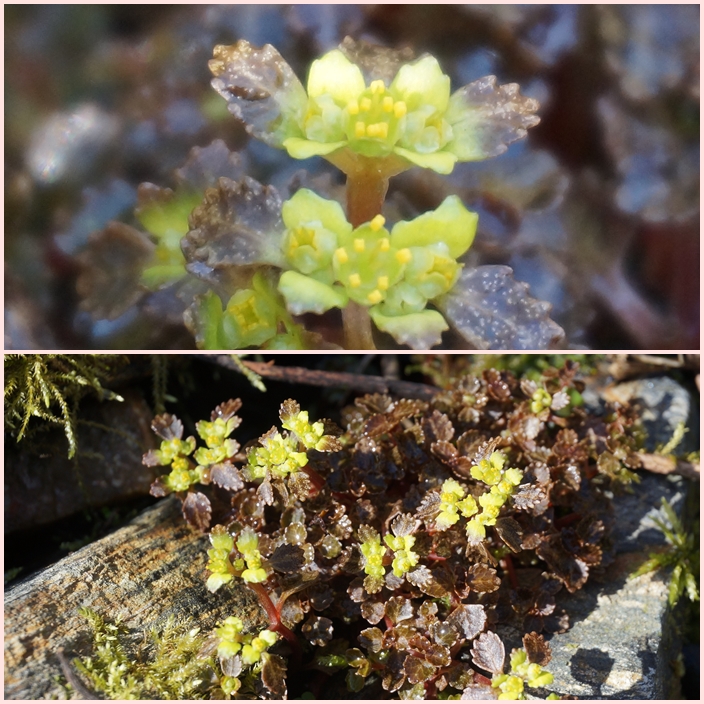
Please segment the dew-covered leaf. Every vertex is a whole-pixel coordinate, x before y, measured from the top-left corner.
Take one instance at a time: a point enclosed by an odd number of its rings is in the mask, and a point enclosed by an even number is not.
[[[540,118],[534,114],[539,109],[539,103],[535,99],[520,95],[518,83],[497,85],[496,76],[486,76],[459,89],[451,96],[449,106],[445,117],[452,126],[454,137],[447,147],[463,161],[471,160],[476,161],[499,155],[506,151],[509,144],[526,136],[527,129],[538,124]]]
[[[202,203],[194,209],[189,220],[191,229],[181,242],[187,265],[187,269],[198,276],[197,265],[216,270],[227,267],[260,264],[282,265],[284,261],[280,248],[280,242],[284,227],[281,218],[281,200],[277,191],[272,186],[264,186],[246,175],[241,181],[235,181],[225,178],[219,179],[216,186],[205,191]]]
[[[262,666],[261,673],[261,678],[262,682],[268,691],[272,694],[274,699],[285,699],[287,694],[286,681],[286,663],[285,659],[277,655],[264,652],[261,655]]]
[[[476,604],[462,604],[451,612],[447,619],[448,623],[454,626],[463,638],[470,640],[474,638],[483,630],[486,623],[486,614],[483,606]]]
[[[391,597],[386,604],[385,611],[386,616],[395,624],[413,617],[413,606],[411,600],[401,597]]]
[[[527,285],[514,279],[511,267],[496,265],[487,265],[474,268],[464,268],[455,286],[448,293],[434,301],[449,323],[476,349],[547,349],[559,347],[564,343],[564,330],[548,317],[552,306],[547,302],[536,300],[529,295]]]
[[[383,601],[375,600],[368,600],[360,603],[360,610],[363,617],[367,622],[373,625],[379,623],[384,618],[386,605]]]
[[[418,520],[409,514],[400,514],[393,519],[390,527],[394,535],[398,537],[411,535],[416,531],[419,526]]]
[[[527,653],[530,663],[538,663],[542,668],[548,665],[552,657],[551,647],[545,640],[543,635],[535,632],[531,632],[523,636],[523,646]]]
[[[402,651],[393,650],[387,660],[382,681],[382,687],[387,691],[394,692],[401,688],[405,680],[405,669],[404,665],[406,653]]]
[[[231,152],[221,139],[216,139],[206,147],[196,147],[192,148],[185,164],[175,172],[176,181],[182,186],[201,193],[207,188],[215,186],[219,178],[224,177],[236,181],[242,178],[245,173],[242,155],[236,152]]]
[[[311,614],[302,627],[302,632],[305,638],[313,645],[323,646],[332,639],[333,633],[333,624],[331,620],[327,618]]]
[[[304,550],[298,545],[283,544],[277,547],[269,558],[269,563],[274,570],[278,572],[290,574],[300,571],[305,564],[304,555]]]
[[[409,642],[410,647],[414,650],[422,654],[429,663],[438,667],[444,667],[449,665],[451,661],[450,649],[442,644],[432,642],[427,638],[420,635],[415,635]]]
[[[226,461],[210,467],[210,480],[217,485],[229,491],[238,491],[244,488],[244,482],[240,472],[232,463]]]
[[[512,497],[513,504],[517,509],[529,511],[535,515],[539,515],[545,512],[548,507],[548,499],[544,488],[533,484],[526,484],[520,486],[516,493]]]
[[[298,126],[303,120],[307,106],[307,96],[302,84],[289,65],[274,47],[268,44],[258,50],[245,40],[240,40],[237,44],[229,46],[219,45],[214,48],[214,57],[209,63],[209,68],[215,77],[210,84],[228,103],[228,109],[237,118],[243,121],[249,134],[274,147],[281,148],[284,139],[291,136],[303,136]]]
[[[150,263],[156,247],[147,235],[126,224],[118,222],[109,222],[104,229],[93,233],[89,236],[87,248],[77,256],[82,270],[76,282],[76,289],[82,300],[81,307],[89,311],[94,318],[116,319],[143,296],[145,291],[140,284],[143,271]]]
[[[413,654],[409,654],[404,661],[404,668],[408,679],[411,684],[416,684],[430,679],[435,673],[437,668],[426,660],[419,657]]]
[[[219,418],[226,421],[233,417],[238,410],[242,407],[242,401],[238,398],[236,399],[231,399],[218,405],[211,413],[211,421],[215,421]],[[234,422],[233,429],[239,426],[242,420],[238,418]]]
[[[479,668],[495,674],[499,674],[503,672],[503,667],[505,656],[505,651],[503,643],[497,634],[491,631],[488,631],[476,639],[471,650],[473,662]]]
[[[166,413],[156,416],[151,423],[151,427],[154,433],[165,440],[180,439],[183,433],[183,424],[177,417],[171,414]]]
[[[211,517],[211,505],[207,496],[200,492],[189,492],[183,502],[182,511],[184,517],[189,524],[203,532],[209,529]]]
[[[426,691],[423,682],[418,682],[416,685],[403,687],[398,690],[399,700],[424,700]]]
[[[448,594],[448,588],[439,581],[431,570],[424,565],[420,566],[411,571],[407,572],[405,576],[408,582],[419,588],[422,592],[432,597],[439,598]]]
[[[359,635],[359,641],[363,648],[372,652],[379,652],[382,648],[383,634],[379,628],[373,627],[375,628],[368,628],[361,631]]]

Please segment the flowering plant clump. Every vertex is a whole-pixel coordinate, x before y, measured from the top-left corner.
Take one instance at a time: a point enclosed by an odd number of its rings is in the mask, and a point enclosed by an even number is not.
[[[543,688],[553,684],[547,635],[569,629],[569,618],[554,597],[562,589],[577,592],[609,553],[608,526],[609,494],[624,475],[603,462],[604,456],[626,456],[633,450],[632,415],[625,407],[607,408],[598,420],[577,405],[535,406],[535,383],[554,399],[578,397],[582,386],[570,361],[560,370],[549,370],[535,382],[518,381],[511,373],[488,369],[480,375],[452,379],[429,400],[397,399],[377,394],[361,397],[342,412],[343,431],[328,421],[314,421],[291,399],[280,406],[281,430],[273,428],[241,451],[230,435],[238,426],[238,400],[220,404],[209,420],[194,425],[206,447],[194,450],[177,418],[160,416],[153,424],[167,444],[145,456],[145,461],[176,459],[193,454],[208,462],[196,466],[202,489],[186,493],[183,512],[192,524],[209,534],[207,589],[232,600],[239,589],[249,589],[262,605],[259,616],[248,607],[228,617],[216,628],[210,650],[219,660],[214,696],[320,696],[340,686],[369,697],[515,699],[548,694]],[[525,634],[506,662],[504,642],[494,631],[498,626]]]
[[[458,195],[449,195],[432,210],[387,225],[384,202],[390,178],[412,167],[449,175],[457,162],[477,161],[499,155],[537,123],[538,101],[521,95],[517,84],[498,85],[493,75],[452,91],[451,82],[435,57],[424,55],[418,58],[349,39],[312,63],[305,86],[272,45],[256,48],[243,39],[233,46],[217,45],[210,66],[213,86],[251,135],[299,160],[321,156],[347,175],[344,203],[292,184],[287,197],[245,175],[241,162],[221,141],[194,151],[186,165],[177,171],[176,191],[142,183],[134,219],[146,232],[111,222],[95,241],[84,262],[99,270],[78,281],[89,309],[113,317],[137,300],[136,285],[156,293],[168,290],[185,308],[184,321],[202,349],[305,349],[320,348],[375,349],[378,343],[427,349],[460,336],[460,348],[542,348],[560,343],[563,332],[548,316],[549,305],[531,298],[507,266],[468,267],[466,257],[477,232],[478,215],[466,208]],[[119,286],[106,270],[105,250],[115,240],[130,252],[128,272]]]

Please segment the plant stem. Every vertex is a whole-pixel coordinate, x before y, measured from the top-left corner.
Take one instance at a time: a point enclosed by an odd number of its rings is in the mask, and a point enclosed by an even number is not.
[[[273,603],[269,594],[265,587],[259,583],[247,583],[247,585],[257,596],[268,617],[270,630],[278,633],[288,641],[292,649],[292,664],[295,669],[300,667],[302,656],[300,643],[295,634],[282,623],[278,609]]]
[[[366,308],[353,301],[349,301],[347,305],[342,311],[342,315],[345,344],[345,348],[351,350],[372,350],[377,349],[373,340],[371,324],[371,320]]]

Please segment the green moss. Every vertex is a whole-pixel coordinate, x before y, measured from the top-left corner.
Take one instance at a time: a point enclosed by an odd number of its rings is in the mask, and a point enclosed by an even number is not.
[[[76,429],[75,412],[79,399],[92,390],[102,399],[123,400],[120,396],[104,388],[103,383],[113,375],[117,369],[128,362],[124,355],[117,355],[7,354],[5,358],[4,404],[5,416],[5,431],[20,441],[33,429],[30,425],[31,418],[37,418],[49,424],[57,424],[63,426],[68,442],[68,457],[72,458],[76,451]]]
[[[136,634],[132,634],[119,622],[111,623],[92,610],[86,608],[79,611],[88,621],[93,631],[94,653],[92,657],[74,659],[73,664],[91,689],[110,699],[201,699],[209,697],[209,691],[218,680],[214,678],[213,657],[199,655],[204,645],[204,638],[197,628],[191,628],[185,623],[169,618],[160,632],[153,628],[148,637],[143,637],[135,652],[131,652],[129,642],[134,641]]]

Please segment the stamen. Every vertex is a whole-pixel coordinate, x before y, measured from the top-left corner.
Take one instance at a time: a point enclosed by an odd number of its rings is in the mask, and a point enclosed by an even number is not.
[[[356,238],[353,243],[353,247],[356,253],[361,253],[365,251],[365,242],[363,238]]]
[[[360,110],[364,112],[368,112],[371,109],[372,103],[371,99],[369,97],[365,97],[361,99],[360,104]]]
[[[388,290],[389,286],[389,276],[380,276],[377,280],[377,287],[382,291]]]
[[[365,122],[359,121],[355,123],[355,137],[359,139],[365,137],[366,133],[366,127]]]
[[[368,137],[378,137],[379,135],[379,124],[374,123],[369,125],[368,125],[366,129],[366,133]]]
[[[395,257],[400,264],[406,264],[410,262],[412,258],[412,254],[409,248],[405,248],[400,250],[396,253]]]
[[[380,214],[378,214],[372,219],[370,223],[370,227],[374,232],[378,232],[383,226],[385,222],[385,218]],[[387,239],[388,243],[388,237],[383,239]]]
[[[379,303],[383,300],[383,295],[377,288],[367,295],[367,298],[372,305],[375,305]]]
[[[349,102],[347,106],[347,110],[350,115],[357,115],[360,109],[358,101],[354,99]]]
[[[382,101],[382,107],[385,112],[390,113],[394,110],[394,101],[392,96],[385,96]]]
[[[379,242],[379,247],[380,251],[385,252],[389,250],[390,248],[390,243],[389,238],[383,237]]]
[[[407,114],[407,107],[404,101],[397,101],[393,107],[393,111],[396,118],[399,119]]]
[[[385,86],[384,81],[379,79],[374,81],[370,84],[370,89],[373,94],[383,94],[386,90]]]
[[[349,258],[348,254],[344,248],[338,248],[335,252],[335,256],[340,264],[344,264],[348,262]]]
[[[361,284],[361,278],[359,274],[358,273],[354,273],[350,275],[349,274],[348,280],[349,284],[352,288],[356,288],[360,286]]]

